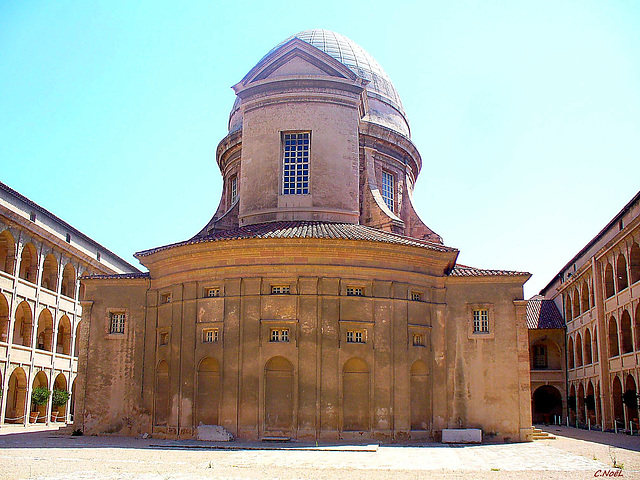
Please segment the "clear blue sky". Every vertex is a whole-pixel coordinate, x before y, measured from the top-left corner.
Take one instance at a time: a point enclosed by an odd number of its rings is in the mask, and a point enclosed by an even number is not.
[[[220,199],[221,181],[215,160],[215,146],[224,137],[234,96],[231,89],[274,44],[307,27],[335,30],[360,44],[385,68],[401,96],[411,124],[412,138],[423,158],[423,168],[414,193],[414,203],[423,220],[443,237],[446,244],[460,249],[459,262],[479,267],[524,270],[535,274],[525,287],[526,297],[535,293],[640,190],[640,3],[631,1],[463,2],[362,2],[352,1],[292,2],[30,1],[0,1],[0,179],[131,262],[133,252],[185,239],[196,233],[212,216]]]

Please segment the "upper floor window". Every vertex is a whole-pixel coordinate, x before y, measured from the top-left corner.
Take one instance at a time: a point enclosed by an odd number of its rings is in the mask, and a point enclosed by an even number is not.
[[[283,194],[288,195],[300,195],[309,193],[309,154],[310,132],[301,132],[297,133],[283,133]]]
[[[347,287],[346,292],[348,297],[349,296],[363,296],[364,292],[362,287]]]
[[[346,333],[346,339],[347,343],[366,343],[366,332],[362,330],[348,330]]]
[[[124,334],[125,320],[126,316],[125,313],[117,312],[110,312],[110,328],[109,332],[112,334]]]
[[[534,354],[533,361],[533,365],[535,369],[547,369],[548,365],[547,347],[543,345],[533,346]]]
[[[394,189],[395,185],[394,176],[386,171],[382,171],[382,196],[385,203],[392,212],[394,211]]]
[[[289,342],[289,330],[290,329],[287,328],[283,329],[271,329],[270,332],[270,342]]]
[[[203,330],[203,343],[217,343],[219,339],[219,331],[216,327],[215,329],[207,329]]]
[[[473,311],[473,333],[489,333],[489,315],[488,310],[484,309],[478,309]]]
[[[411,292],[411,297],[412,301],[422,301],[422,293],[418,292]]]
[[[237,187],[237,176],[235,175],[230,178],[230,202],[233,203],[237,198],[237,192],[238,194]]]
[[[412,342],[414,346],[424,346],[424,338],[422,334],[413,334],[413,337],[412,335],[413,342]]]
[[[161,294],[161,304],[164,304],[171,303],[171,293],[165,293]]]

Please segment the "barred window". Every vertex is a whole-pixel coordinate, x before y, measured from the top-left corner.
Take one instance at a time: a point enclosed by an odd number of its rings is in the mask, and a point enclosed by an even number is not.
[[[348,297],[349,296],[363,296],[364,292],[362,287],[347,287],[346,292]]]
[[[539,369],[546,369],[548,366],[547,347],[543,345],[541,346],[534,346],[534,368]]]
[[[288,195],[309,194],[309,154],[310,132],[301,132],[299,133],[283,133],[283,194]]]
[[[270,332],[270,342],[289,342],[289,329],[271,329]]]
[[[271,294],[289,294],[290,292],[290,286],[288,285],[272,285],[271,288]]]
[[[125,313],[119,313],[111,312],[110,315],[110,330],[109,330],[111,334],[123,334],[125,326]]]
[[[414,301],[422,301],[422,294],[419,292],[412,292],[411,295],[411,299]]]
[[[489,333],[489,319],[488,310],[485,309],[473,310],[473,333]]]
[[[424,338],[422,334],[413,334],[413,345],[416,346],[424,346]]]
[[[218,342],[219,337],[219,333],[218,329],[207,329],[203,330],[203,343],[214,343]]]
[[[234,176],[230,178],[230,202],[233,203],[237,198],[237,177],[235,174]]]
[[[347,332],[346,339],[347,343],[365,343],[365,332],[361,330],[348,330]]]
[[[216,287],[212,288],[210,288],[206,289],[205,293],[207,297],[219,297],[220,295],[220,288]]]
[[[383,170],[382,175],[382,196],[385,203],[391,211],[394,211],[394,189],[395,183],[393,175]]]

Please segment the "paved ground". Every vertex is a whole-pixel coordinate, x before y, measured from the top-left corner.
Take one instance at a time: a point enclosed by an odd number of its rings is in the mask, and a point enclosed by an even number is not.
[[[596,432],[589,432],[563,427],[547,427],[546,430],[558,436],[557,440],[517,444],[494,444],[474,446],[446,446],[439,444],[412,444],[359,447],[360,451],[316,450],[314,445],[296,444],[275,445],[232,443],[236,450],[224,450],[207,448],[218,444],[115,437],[82,437],[56,436],[53,429],[14,427],[1,427],[0,432],[0,479],[70,480],[122,479],[151,480],[161,479],[174,480],[209,479],[232,480],[338,479],[343,480],[359,479],[376,480],[380,479],[465,478],[498,480],[516,478],[520,480],[537,479],[581,479],[602,477],[611,472],[626,478],[640,478],[640,438]],[[622,470],[611,468],[614,461],[625,465]],[[297,450],[286,449],[293,445]]]

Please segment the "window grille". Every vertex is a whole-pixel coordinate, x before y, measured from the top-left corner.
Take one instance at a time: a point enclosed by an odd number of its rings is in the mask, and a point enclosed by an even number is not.
[[[473,329],[474,333],[489,333],[489,321],[488,310],[484,309],[479,310],[473,310]]]
[[[125,313],[115,313],[111,312],[110,315],[110,334],[123,334],[125,325]]]
[[[274,285],[272,286],[271,287],[271,294],[289,294],[290,292],[290,286],[286,285]]]
[[[283,136],[283,194],[288,195],[309,194],[309,154],[310,132],[301,132],[299,133],[285,133]]]
[[[362,296],[364,295],[363,288],[361,287],[347,287],[347,296]]]
[[[382,196],[385,203],[392,212],[394,211],[394,189],[395,183],[393,175],[383,170],[382,175]]]
[[[271,329],[270,332],[270,342],[289,342],[289,329]]]
[[[348,330],[347,333],[346,339],[347,343],[365,343],[365,336],[363,331],[357,330]]]
[[[214,343],[218,342],[219,335],[218,330],[219,329],[207,329],[203,331],[203,343]]]

